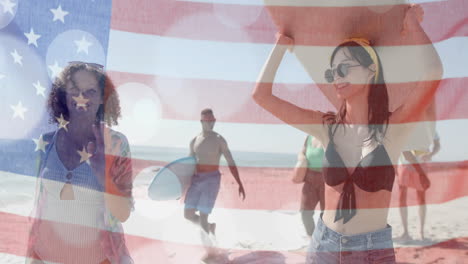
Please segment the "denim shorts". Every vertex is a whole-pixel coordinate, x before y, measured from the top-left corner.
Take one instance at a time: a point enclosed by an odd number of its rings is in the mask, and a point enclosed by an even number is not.
[[[395,263],[395,256],[392,239],[392,228],[388,224],[386,228],[372,232],[352,235],[344,235],[332,230],[325,225],[320,217],[313,234],[308,252],[306,263],[334,264],[337,263],[343,264],[348,263],[374,263],[391,264]]]

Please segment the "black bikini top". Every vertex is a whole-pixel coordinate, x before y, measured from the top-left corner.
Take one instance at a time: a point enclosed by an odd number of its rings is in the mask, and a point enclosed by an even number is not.
[[[395,175],[395,170],[390,158],[384,146],[379,143],[377,147],[363,158],[357,165],[352,174],[349,173],[340,155],[336,150],[335,144],[333,138],[338,124],[332,132],[332,127],[330,124],[329,129],[329,143],[326,149],[323,160],[323,174],[326,185],[335,186],[344,183],[343,190],[340,197],[335,218],[335,222],[343,218],[345,223],[349,221],[356,213],[356,200],[354,188],[354,183],[361,189],[368,192],[375,192],[381,190],[385,190],[392,191]]]

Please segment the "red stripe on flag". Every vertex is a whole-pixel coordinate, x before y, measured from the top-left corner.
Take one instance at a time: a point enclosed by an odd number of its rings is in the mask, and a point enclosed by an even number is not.
[[[139,74],[116,72],[109,72],[116,86],[134,82],[143,84],[151,88],[159,97],[162,109],[162,119],[189,120],[199,120],[199,110],[209,107],[213,108],[217,116],[217,120],[223,122],[249,123],[278,124],[282,122],[260,107],[250,98],[255,83],[236,81],[188,79],[181,79]],[[468,94],[464,90],[468,85],[468,78],[452,78],[442,80],[436,94],[436,120],[447,120],[468,118],[468,104],[463,103],[468,101]],[[326,98],[315,84],[294,84],[274,83],[274,91],[277,96],[285,100],[292,102],[301,107],[319,110],[324,112],[332,110],[337,111]],[[410,91],[409,87],[413,87],[413,83],[387,84],[391,100],[391,109],[395,109]],[[321,84],[324,90],[329,89],[335,89],[330,85]],[[158,86],[157,83],[164,83],[164,86]],[[190,104],[185,101],[189,96]]]
[[[194,263],[206,253],[206,249],[202,246],[163,241],[134,235],[125,234],[126,243],[132,257],[136,263],[174,263]],[[406,247],[402,248],[396,247],[395,250],[397,262],[407,263],[416,261],[419,263],[434,263],[438,262],[447,263],[464,263],[468,262],[468,256],[466,252],[467,237],[458,237],[429,246]],[[5,213],[0,213],[0,232],[3,236],[0,240],[0,252],[20,256],[25,256],[27,247],[28,236],[30,225],[26,217]],[[277,251],[243,250],[229,250],[229,257],[232,263],[277,263],[273,261],[279,261],[282,263],[302,263],[305,259],[306,251]]]
[[[278,30],[268,12],[266,7],[262,6],[205,3],[165,0],[148,0],[140,1],[137,5],[130,1],[120,0],[113,2],[113,9],[111,27],[117,30],[171,37],[190,39],[238,42],[271,43],[275,42],[274,35]],[[296,44],[320,46],[335,46],[347,36],[344,29],[357,19],[352,18],[344,24],[339,18],[354,17],[358,13],[362,17],[366,17],[366,21],[358,23],[367,25],[364,30],[372,31],[381,36],[381,32],[386,32],[386,36],[398,36],[402,26],[402,21],[395,21],[395,16],[401,16],[402,11],[408,8],[401,5],[396,5],[387,13],[372,12],[371,9],[384,9],[388,6],[372,7],[289,7],[282,6],[268,7],[272,13],[275,20],[282,24],[286,23],[306,33],[306,37],[296,39]],[[465,0],[451,0],[421,3],[425,13],[422,25],[431,40],[437,42],[456,36],[468,36],[468,30],[466,12],[468,4]],[[383,36],[378,45],[413,45],[426,43],[426,40],[416,39],[409,36],[405,39]],[[312,19],[305,21],[292,21],[286,22],[286,18],[306,16]]]
[[[256,210],[299,210],[300,206],[301,192],[302,184],[294,184],[291,180],[293,168],[238,167],[240,176],[247,194],[247,199],[243,202],[238,195],[238,186],[227,167],[221,167],[221,171],[223,175],[221,182],[221,188],[217,198],[215,207],[222,208]],[[455,162],[437,162],[422,164],[431,182],[431,186],[426,193],[426,204],[438,204],[466,196],[468,196],[468,181],[465,180],[468,173],[468,161],[459,161]],[[134,173],[136,175],[142,170],[147,167],[158,165],[165,165],[165,162],[133,159]],[[390,207],[400,207],[399,200],[398,176],[395,176],[394,187],[391,198]],[[408,191],[407,206],[418,205],[419,203],[414,192]],[[387,207],[387,204],[377,203],[367,205],[367,208],[376,208]],[[326,209],[335,210],[336,205]]]
[[[25,256],[27,251],[27,247],[29,235],[29,232],[31,225],[27,217],[6,213],[0,212],[0,230],[1,234],[0,239],[0,252],[5,253],[21,256]]]
[[[292,169],[286,168],[240,168],[239,171],[248,197],[245,201],[241,201],[237,195],[237,185],[226,167],[223,170],[222,187],[217,200],[216,207],[244,209],[269,210],[299,210],[300,206],[301,192],[302,185],[293,184],[291,180]],[[432,187],[427,190],[426,195],[426,204],[438,204],[466,196],[468,196],[468,183],[465,179],[468,172],[468,161],[462,161],[458,162],[432,163],[424,166]],[[396,208],[400,206],[398,198],[398,176],[395,176],[394,188],[392,194],[390,206]],[[407,205],[410,206],[420,204],[413,193],[409,191]],[[376,208],[387,207],[387,204],[377,203],[368,203],[367,208]],[[330,210],[336,210],[336,204],[332,205],[326,205],[326,208]],[[370,197],[373,193],[368,193]],[[359,204],[359,208],[364,208]]]

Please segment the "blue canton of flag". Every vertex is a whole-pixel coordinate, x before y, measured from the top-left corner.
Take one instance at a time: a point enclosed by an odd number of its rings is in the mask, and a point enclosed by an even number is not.
[[[0,118],[2,125],[0,131],[0,171],[4,171],[29,175],[35,175],[35,160],[39,151],[44,151],[47,144],[42,138],[42,134],[56,128],[47,122],[50,118],[46,107],[48,94],[53,80],[70,61],[81,61],[98,63],[105,66],[108,45],[112,4],[112,0],[87,0],[83,1],[69,0],[41,1],[29,0],[0,0],[0,89],[2,93],[0,100]]]

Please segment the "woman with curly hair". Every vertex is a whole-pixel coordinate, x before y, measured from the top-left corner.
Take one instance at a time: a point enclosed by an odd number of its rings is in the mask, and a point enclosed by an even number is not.
[[[38,164],[38,178],[35,210],[28,248],[29,263],[133,263],[126,248],[121,223],[127,220],[133,207],[132,192],[132,166],[128,141],[124,135],[108,128],[117,124],[120,113],[119,99],[113,84],[99,65],[81,62],[71,62],[54,82],[48,100],[48,107],[51,122],[58,125],[58,130],[42,135],[46,145],[46,152],[41,154]]]

